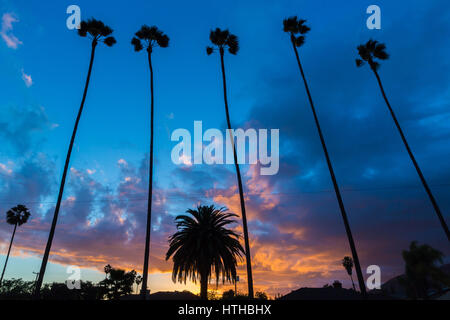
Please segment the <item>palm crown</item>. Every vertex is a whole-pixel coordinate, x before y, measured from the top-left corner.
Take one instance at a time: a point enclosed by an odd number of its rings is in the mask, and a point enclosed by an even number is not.
[[[14,207],[7,211],[6,215],[8,215],[6,219],[8,224],[15,225],[19,225],[19,226],[27,222],[29,218],[30,214],[29,210],[26,206],[22,205],[16,205],[18,206]]]
[[[390,57],[386,51],[386,45],[375,40],[370,40],[365,44],[357,46],[358,53],[361,59],[356,59],[356,63],[357,67],[361,67],[366,61],[370,65],[372,69],[377,70],[381,64],[374,59],[386,60]]]
[[[353,262],[352,258],[347,256],[342,260],[342,264],[343,266],[346,270],[349,275],[351,275],[352,274]]]
[[[221,30],[220,28],[216,28],[210,32],[210,40],[215,47],[219,49],[219,50],[222,55],[226,48],[231,54],[236,55],[239,50],[239,44],[237,36],[230,33],[229,30]],[[215,48],[210,46],[206,47],[208,55],[212,54]]]
[[[135,37],[132,38],[131,44],[133,45],[136,52],[141,51],[145,46],[150,53],[153,47],[158,46],[163,48],[168,47],[169,43],[169,37],[166,35],[155,26],[151,26],[143,25],[139,31],[135,33]]]
[[[291,39],[296,46],[299,47],[303,45],[305,41],[305,34],[309,32],[311,29],[306,24],[305,26],[306,20],[302,19],[298,19],[297,15],[292,17],[283,20],[283,27],[284,32],[287,32],[291,34]]]
[[[110,273],[112,269],[111,264],[110,266],[109,264],[104,267],[104,271],[107,275],[108,274]]]
[[[78,29],[78,33],[81,37],[85,37],[88,35],[92,38],[95,45],[99,41],[103,42],[109,47],[113,46],[116,42],[115,38],[110,35],[114,32],[110,27],[105,25],[102,21],[91,18],[90,20],[80,22],[80,29]]]
[[[214,268],[217,283],[221,274],[223,281],[230,281],[236,277],[236,272],[237,258],[241,258],[244,251],[239,241],[239,235],[233,231],[224,227],[235,222],[234,217],[238,217],[235,214],[226,212],[225,208],[216,209],[212,204],[211,206],[200,206],[195,210],[190,209],[186,211],[191,215],[180,215],[175,218],[176,224],[178,231],[169,238],[170,246],[166,256],[167,261],[173,254],[173,259],[174,263],[172,277],[173,281],[186,282],[186,278],[190,278],[195,282],[204,274],[209,278]]]

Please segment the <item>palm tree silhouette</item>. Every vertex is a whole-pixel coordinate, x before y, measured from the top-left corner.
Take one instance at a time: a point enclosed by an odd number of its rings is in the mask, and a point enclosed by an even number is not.
[[[298,20],[298,17],[294,16],[284,20],[283,23],[285,32],[289,33],[291,41],[296,57],[301,74],[312,111],[327,163],[340,209],[347,235],[353,258],[360,288],[363,297],[366,297],[366,292],[365,285],[356,249],[344,205],[332,165],[326,146],[318,118],[315,109],[311,95],[300,60],[297,48],[302,46],[305,42],[305,34],[309,32],[310,28],[306,25],[305,26],[306,20]]]
[[[214,272],[217,285],[221,276],[223,283],[236,281],[236,273],[237,259],[243,257],[244,251],[239,241],[239,234],[225,227],[235,222],[234,217],[239,217],[235,214],[227,212],[227,208],[216,208],[212,205],[210,206],[198,206],[196,210],[190,209],[186,211],[189,215],[180,215],[175,218],[177,229],[178,231],[169,238],[169,248],[166,254],[166,261],[172,257],[174,264],[172,274],[172,280],[175,282],[186,283],[186,279],[188,278],[195,282],[199,279],[201,287],[201,299],[207,299],[208,282],[212,277]]]
[[[148,200],[146,231],[146,238],[144,259],[142,284],[141,291],[142,298],[145,299],[147,294],[148,270],[150,243],[151,222],[152,192],[153,168],[153,154],[154,132],[154,95],[153,74],[153,70],[151,56],[154,47],[158,46],[164,48],[168,47],[169,43],[169,37],[166,35],[155,26],[150,27],[143,25],[139,31],[135,33],[136,37],[133,37],[131,42],[136,52],[141,51],[145,47],[148,54],[148,60],[150,71],[151,106],[150,141],[149,177]]]
[[[450,242],[450,232],[448,226],[434,197],[411,150],[401,127],[385,93],[378,71],[380,64],[377,60],[386,60],[390,57],[387,53],[385,44],[379,42],[374,40],[370,40],[366,43],[357,47],[358,53],[361,59],[356,59],[356,63],[357,67],[361,67],[367,62],[374,73],[378,82],[381,92],[392,117],[398,130],[402,140],[413,163],[415,168],[426,191],[447,237]]]
[[[351,279],[352,285],[355,292],[356,290],[355,285],[353,281],[352,273],[353,265],[353,261],[351,257],[347,256],[345,256],[342,261],[342,264],[343,266],[346,270]]]
[[[210,32],[210,40],[215,47],[207,47],[207,54],[209,55],[218,49],[220,54],[222,75],[223,81],[224,100],[227,124],[229,130],[232,129],[229,112],[227,94],[226,78],[224,60],[225,49],[228,49],[229,53],[236,55],[239,49],[239,45],[238,38],[227,30],[222,30],[218,28]],[[243,225],[243,227],[245,248],[248,284],[248,294],[249,298],[254,298],[253,287],[253,281],[251,263],[251,259],[246,212],[243,188],[240,170],[239,166],[233,137],[230,130],[230,136],[233,146],[233,153],[238,183]]]
[[[29,209],[25,206],[20,204],[14,207],[7,211],[6,215],[6,219],[7,223],[14,226],[14,227],[7,254],[5,262],[2,273],[0,279],[0,286],[1,286],[8,261],[12,245],[16,231],[17,226],[21,226],[27,222],[30,216]]]
[[[90,20],[80,22],[80,28],[77,33],[82,37],[89,36],[92,41],[91,44],[91,54],[89,67],[83,95],[70,142],[66,158],[58,196],[51,227],[42,262],[38,278],[35,289],[35,296],[39,297],[40,292],[48,260],[57,222],[65,184],[66,177],[68,169],[73,146],[84,105],[88,88],[94,59],[95,51],[98,42],[102,42],[109,47],[113,46],[116,42],[115,38],[111,36],[113,30],[102,22],[94,19],[88,19]]]

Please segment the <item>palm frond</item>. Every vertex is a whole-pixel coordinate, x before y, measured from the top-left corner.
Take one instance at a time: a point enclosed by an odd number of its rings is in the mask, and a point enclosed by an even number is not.
[[[134,47],[134,50],[137,52],[141,51],[143,48],[143,46],[141,42],[138,38],[134,37],[133,36],[131,43]]]
[[[295,38],[295,44],[297,47],[301,47],[305,42],[305,37],[303,36],[299,36]]]
[[[80,28],[78,30],[78,34],[82,37],[86,37],[87,35],[88,29],[87,22],[85,21],[81,21],[80,24]]]
[[[230,53],[236,55],[239,49],[239,44],[237,36],[230,34],[227,39],[226,42],[227,45]]]
[[[364,65],[364,61],[360,59],[355,59],[356,65],[358,67],[360,67]]]
[[[377,58],[381,60],[385,60],[389,58],[389,56],[386,51],[386,45],[382,43],[380,43],[376,45],[374,51],[373,50],[373,55]]]
[[[298,22],[298,29],[299,33],[303,35],[304,34],[308,33],[308,32],[312,29],[308,26],[304,24],[308,21],[303,19]]]
[[[109,47],[111,47],[116,43],[116,39],[114,37],[110,36],[106,38],[102,41]]]
[[[284,32],[294,33],[298,33],[299,32],[298,27],[299,24],[297,16],[293,16],[283,20],[283,28]]]
[[[169,46],[169,37],[166,35],[162,34],[156,39],[158,40],[156,40],[159,46],[163,48],[165,48]]]

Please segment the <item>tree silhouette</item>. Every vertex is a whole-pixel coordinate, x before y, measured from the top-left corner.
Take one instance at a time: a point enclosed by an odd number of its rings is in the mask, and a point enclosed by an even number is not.
[[[259,300],[268,300],[268,297],[266,293],[264,292],[257,291],[255,294],[256,298]]]
[[[6,216],[6,222],[11,225],[14,225],[14,227],[7,254],[2,273],[0,279],[0,285],[1,287],[4,275],[7,265],[12,245],[16,231],[17,226],[21,226],[27,222],[30,216],[30,210],[25,206],[20,204],[14,207],[7,211]]]
[[[305,42],[305,34],[309,32],[310,28],[305,24],[307,20],[299,19],[295,16],[286,19],[283,21],[284,31],[290,34],[290,38],[304,84],[314,118],[328,167],[339,206],[353,258],[360,288],[362,294],[366,298],[366,292],[364,280],[361,269],[356,248],[342,198],[329,155],[327,149],[313,101],[299,56],[297,48],[302,46]]]
[[[106,273],[106,267],[109,266],[106,278],[99,283],[99,285],[104,291],[103,295],[104,295],[109,299],[118,300],[121,296],[130,294],[133,290],[133,284],[135,283],[136,275],[136,271],[134,270],[127,272],[125,270],[112,268],[112,267],[108,265],[104,268]]]
[[[224,291],[222,294],[222,300],[229,300],[234,299],[235,295],[235,291],[231,289],[230,290]]]
[[[221,276],[223,283],[236,281],[236,273],[237,259],[242,257],[244,251],[240,243],[238,234],[226,227],[236,221],[233,218],[238,216],[232,213],[228,213],[224,207],[219,209],[212,206],[198,206],[196,210],[191,209],[187,210],[188,215],[180,215],[175,218],[177,229],[178,231],[169,238],[169,248],[166,254],[166,261],[172,257],[173,263],[172,280],[186,283],[187,278],[191,279],[195,284],[199,278],[201,287],[201,299],[207,299],[208,282],[215,273],[216,283],[218,283]]]
[[[154,86],[153,77],[152,56],[153,48],[158,46],[164,48],[168,47],[169,43],[169,37],[166,35],[155,26],[150,27],[145,25],[143,25],[140,30],[135,33],[135,37],[133,37],[131,43],[134,47],[135,51],[138,52],[145,48],[148,54],[148,60],[150,72],[151,105],[150,128],[150,148],[149,171],[149,179],[147,215],[145,252],[144,256],[143,275],[141,291],[142,298],[145,299],[147,295],[148,269],[150,244],[151,220],[152,198],[153,162],[154,124]]]
[[[347,256],[345,256],[342,261],[342,264],[343,266],[346,270],[351,279],[352,285],[355,292],[356,292],[355,284],[354,284],[352,276],[353,263],[353,259],[351,257]]]
[[[342,283],[340,281],[336,280],[335,280],[332,285],[333,288],[336,289],[342,289]]]
[[[222,30],[218,28],[210,32],[210,40],[214,47],[206,47],[207,55],[211,55],[215,50],[219,50],[221,65],[223,84],[224,100],[227,124],[229,130],[232,129],[229,111],[227,95],[226,75],[225,72],[224,58],[225,50],[228,49],[229,53],[236,55],[239,49],[239,45],[238,38],[227,30]],[[253,285],[253,281],[251,263],[251,258],[246,212],[243,188],[239,164],[238,163],[236,149],[234,145],[234,139],[230,130],[230,140],[233,145],[233,153],[238,183],[240,202],[242,217],[245,248],[247,272],[248,290],[248,294],[250,298],[254,298]]]
[[[374,40],[370,40],[366,43],[357,47],[358,53],[361,59],[356,59],[356,63],[357,67],[361,67],[367,62],[374,73],[386,104],[397,128],[404,144],[422,183],[438,217],[441,225],[449,241],[450,241],[450,232],[447,224],[436,201],[414,156],[411,150],[401,127],[385,93],[378,71],[380,64],[377,60],[386,60],[390,57],[387,53],[385,44],[379,42]]]
[[[417,298],[428,299],[427,291],[432,287],[439,289],[444,285],[446,286],[450,286],[450,278],[440,268],[436,266],[436,263],[443,263],[443,253],[426,244],[418,245],[416,241],[413,241],[410,245],[409,250],[402,251],[402,255],[405,262],[405,274],[406,278],[401,283],[405,286],[410,297],[417,299]]]
[[[66,158],[58,195],[57,201],[51,226],[48,239],[43,257],[39,274],[35,289],[35,296],[39,297],[40,292],[51,248],[56,226],[64,189],[66,178],[73,146],[84,105],[89,84],[94,58],[96,46],[100,42],[102,42],[109,47],[113,46],[116,42],[115,38],[111,36],[113,30],[102,22],[94,19],[80,22],[80,28],[78,31],[79,36],[84,37],[90,36],[91,42],[91,54],[88,72],[84,90],[80,106],[72,134]]]

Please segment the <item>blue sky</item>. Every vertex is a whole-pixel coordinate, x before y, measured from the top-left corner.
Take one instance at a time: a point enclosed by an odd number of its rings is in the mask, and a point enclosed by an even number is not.
[[[225,128],[225,122],[218,54],[207,56],[205,50],[210,30],[215,27],[228,28],[239,37],[241,48],[237,56],[226,55],[226,62],[232,123],[237,127],[280,128],[280,173],[271,177],[258,176],[252,167],[244,166],[255,261],[255,285],[274,294],[303,286],[321,285],[336,279],[347,281],[338,259],[349,252],[317,134],[288,38],[282,31],[282,19],[295,14],[308,20],[311,30],[300,52],[357,241],[363,265],[380,264],[385,279],[402,272],[401,251],[413,240],[426,242],[449,254],[449,247],[388,113],[370,70],[355,68],[356,46],[372,37],[386,43],[391,58],[382,65],[380,75],[408,139],[448,221],[450,209],[449,163],[450,129],[449,97],[450,7],[447,1],[377,1],[382,13],[382,30],[367,30],[366,24],[368,1],[226,1],[115,2],[105,1],[50,2],[4,1],[0,2],[0,15],[8,14],[16,19],[8,33],[21,41],[15,49],[0,38],[0,214],[19,201],[32,208],[33,220],[17,234],[17,249],[7,272],[12,276],[32,279],[43,250],[67,147],[84,85],[90,54],[90,42],[66,27],[66,6],[76,3],[81,9],[82,19],[96,17],[113,28],[117,43],[113,48],[98,46],[90,86],[71,161],[72,171],[65,194],[66,202],[54,242],[54,272],[48,272],[45,281],[64,279],[64,265],[74,263],[83,267],[100,270],[105,261],[127,268],[141,268],[146,169],[149,133],[149,78],[146,54],[134,52],[129,40],[142,24],[156,25],[170,37],[170,46],[154,50],[156,120],[155,137],[156,198],[154,223],[152,273],[166,273],[154,281],[159,289],[173,288],[167,277],[171,264],[163,261],[168,235],[174,230],[173,216],[202,201],[237,208],[233,166],[177,167],[170,161],[170,134],[177,128],[193,129],[193,120],[202,120],[204,128]],[[0,229],[3,252],[9,239],[11,228],[2,222]],[[102,274],[86,270],[89,279],[97,280]],[[31,77],[27,84],[23,74]]]

